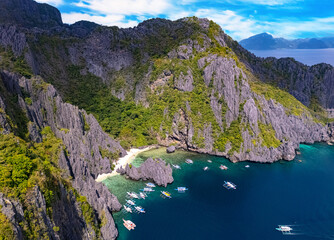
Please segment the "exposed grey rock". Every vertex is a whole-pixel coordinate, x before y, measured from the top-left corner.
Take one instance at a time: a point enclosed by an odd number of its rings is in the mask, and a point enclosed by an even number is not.
[[[182,91],[189,92],[190,92],[194,89],[193,82],[193,78],[192,73],[190,69],[188,69],[186,77],[182,71],[179,76],[176,80],[175,85],[176,88]]]
[[[21,222],[24,220],[24,215],[22,205],[18,202],[5,197],[3,193],[0,193],[0,201],[1,211],[9,220],[12,225],[13,230],[14,234],[16,237],[16,239],[23,239],[23,230],[19,224]]]
[[[102,156],[100,150],[102,150],[116,153],[120,156],[124,156],[126,152],[120,145],[104,133],[94,117],[68,103],[64,103],[52,85],[47,84],[38,78],[27,79],[5,71],[1,73],[2,79],[8,91],[19,94],[19,103],[26,112],[29,119],[32,122],[29,128],[31,138],[35,140],[39,139],[40,135],[38,132],[46,126],[50,126],[55,135],[62,140],[69,155],[61,154],[59,162],[60,167],[67,170],[67,174],[73,178],[72,183],[81,195],[86,196],[89,203],[96,211],[99,216],[104,212],[104,217],[109,221],[105,227],[101,229],[102,239],[113,239],[117,237],[117,231],[112,217],[111,212],[120,210],[121,206],[116,197],[109,191],[105,185],[95,182],[95,178],[102,173],[111,172],[111,164],[113,160]],[[21,89],[30,94],[32,101],[32,105],[27,105],[20,96]]]
[[[171,146],[167,148],[166,151],[167,153],[171,153],[175,152],[176,149],[175,146]]]
[[[128,164],[126,165],[125,169],[121,169],[117,171],[123,174],[125,174],[134,180],[152,180],[158,185],[166,187],[167,185],[168,184],[173,182],[174,180],[172,174],[172,169],[170,165],[171,164],[165,164],[167,163],[163,160],[159,158],[155,159],[151,158],[148,158],[141,166],[137,168]]]

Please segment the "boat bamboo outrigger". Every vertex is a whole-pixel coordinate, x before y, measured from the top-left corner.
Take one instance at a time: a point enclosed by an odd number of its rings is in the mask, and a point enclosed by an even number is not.
[[[131,200],[126,200],[127,204],[134,206],[135,204],[135,202]]]
[[[283,233],[284,234],[291,234],[292,229],[293,230],[290,226],[286,225],[278,225],[278,228],[275,229]]]
[[[132,209],[131,208],[126,206],[127,205],[123,205],[124,208],[126,212],[132,213]]]
[[[136,226],[133,222],[129,220],[124,220],[123,218],[123,224],[130,232],[130,230],[134,230],[134,229]]]
[[[156,187],[155,184],[154,184],[150,182],[145,184],[147,185],[146,186],[150,188]]]
[[[224,181],[224,185],[223,186],[227,189],[236,189],[236,185],[234,183],[226,181]]]
[[[185,187],[176,187],[178,188],[174,190],[176,190],[180,193],[183,193],[187,190],[189,189]]]
[[[141,213],[145,213],[144,207],[143,209],[141,206],[136,206],[135,208],[137,212]]]
[[[186,159],[185,163],[186,162],[188,164],[193,164],[193,161],[190,159]]]
[[[228,168],[228,167],[224,165],[220,165],[220,167],[219,168],[223,170],[227,170]]]
[[[139,193],[141,198],[144,199],[148,196],[147,195],[141,192]]]
[[[170,193],[165,191],[161,191],[162,194],[160,195],[165,198],[165,197],[170,198],[171,198],[171,194]]]
[[[146,188],[142,189],[142,191],[147,192],[152,192],[156,191],[151,188],[145,187]]]
[[[127,192],[127,193],[129,197],[139,199],[139,197],[136,193],[132,192]]]
[[[172,164],[172,166],[176,169],[180,169],[182,168],[178,165],[176,165]]]

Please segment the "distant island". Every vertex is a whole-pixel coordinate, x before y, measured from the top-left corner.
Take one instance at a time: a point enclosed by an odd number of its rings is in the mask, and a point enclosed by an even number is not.
[[[282,38],[275,38],[271,35],[267,33],[261,33],[240,41],[239,44],[248,50],[263,50],[286,49],[315,49],[334,48],[334,37],[318,38],[313,38],[299,39],[289,40]]]

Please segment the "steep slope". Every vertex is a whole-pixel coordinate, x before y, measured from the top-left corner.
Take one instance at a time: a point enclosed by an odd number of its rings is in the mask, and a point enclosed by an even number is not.
[[[322,88],[314,92],[314,81],[326,86],[332,83],[331,69],[316,73],[315,68],[310,68],[290,60],[282,64],[280,60],[263,60],[255,57],[242,48],[222,31],[219,26],[205,19],[189,18],[172,22],[167,20],[155,19],[143,22],[133,29],[122,29],[96,26],[85,22],[78,24],[83,31],[79,31],[76,27],[63,25],[62,31],[40,30],[33,33],[20,28],[15,34],[4,28],[2,36],[10,36],[15,35],[14,39],[20,39],[18,44],[0,39],[4,46],[25,45],[25,58],[35,74],[40,74],[45,79],[55,85],[65,100],[77,105],[94,114],[105,130],[120,141],[125,147],[145,145],[155,143],[166,145],[174,143],[185,149],[225,156],[234,161],[246,160],[272,162],[281,159],[292,159],[295,155],[294,151],[300,142],[328,141],[330,137],[327,133],[328,128],[323,124],[328,121],[326,113],[319,103],[326,108],[330,107],[332,91]],[[272,84],[287,90],[298,99],[272,86]],[[308,108],[301,104],[297,99],[301,100]],[[86,33],[79,37],[78,32]],[[325,92],[325,97],[319,98]],[[259,80],[269,84],[263,84]]]
[[[37,215],[23,218],[21,214],[10,221],[17,227],[23,220],[27,226],[40,225],[41,229],[27,227],[31,232],[26,229],[21,230],[27,238],[32,238],[34,234],[38,239],[44,234],[50,238],[61,239],[67,238],[74,239],[91,239],[95,236],[104,239],[116,239],[117,233],[111,212],[119,210],[121,206],[116,198],[103,184],[95,182],[97,175],[101,173],[110,172],[113,167],[113,160],[126,154],[119,144],[110,138],[101,128],[93,116],[67,103],[63,102],[53,87],[37,77],[28,79],[3,70],[0,75],[2,80],[1,85],[2,118],[1,125],[2,133],[9,134],[1,145],[2,149],[8,149],[9,141],[14,141],[15,137],[9,133],[13,129],[17,128],[15,119],[10,118],[11,113],[7,113],[8,106],[15,105],[17,110],[24,113],[16,116],[26,117],[27,130],[21,135],[34,146],[42,145],[39,149],[46,151],[48,145],[52,144],[54,151],[51,163],[53,167],[44,171],[52,171],[54,176],[47,176],[45,185],[41,182],[33,182],[34,172],[28,171],[26,177],[29,185],[24,188],[27,193],[18,195],[9,194],[8,196],[21,199],[23,206],[16,202],[21,212],[28,210]],[[34,154],[41,154],[35,153],[26,155],[26,161],[34,163]],[[2,190],[8,187],[8,180],[4,179],[0,186]],[[8,202],[15,203],[6,196],[3,197],[5,204],[0,204],[5,208]],[[5,153],[2,164],[9,164],[10,159]],[[14,152],[11,156],[17,160],[19,155]],[[52,181],[57,184],[50,189]],[[8,171],[8,166],[4,166],[3,171]],[[44,212],[35,212],[41,207]],[[51,135],[52,142],[47,142]],[[24,140],[18,140],[23,144],[25,144]],[[10,175],[4,174],[10,179]],[[40,223],[35,222],[38,218]]]

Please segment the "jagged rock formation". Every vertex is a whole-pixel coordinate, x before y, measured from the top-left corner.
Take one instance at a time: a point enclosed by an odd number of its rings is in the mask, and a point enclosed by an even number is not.
[[[100,123],[107,132],[121,140],[122,144],[139,146],[157,143],[167,146],[175,145],[187,150],[227,157],[233,161],[243,161],[272,162],[281,159],[292,160],[300,142],[329,141],[333,139],[333,127],[324,110],[334,108],[333,91],[333,67],[324,64],[308,67],[291,59],[257,58],[245,50],[222,31],[218,25],[206,19],[188,18],[172,21],[161,19],[148,20],[134,28],[122,29],[115,27],[104,27],[84,21],[69,26],[62,23],[58,10],[47,5],[41,5],[29,0],[5,0],[0,3],[2,14],[0,18],[0,72],[2,83],[0,97],[0,134],[14,133],[23,138],[29,137],[30,143],[43,141],[41,130],[49,126],[56,137],[62,140],[66,150],[60,152],[58,165],[71,180],[72,190],[60,185],[60,198],[53,204],[54,216],[45,215],[43,195],[36,187],[29,198],[30,206],[39,206],[42,210],[38,214],[43,230],[50,238],[92,239],[99,233],[91,234],[92,224],[84,223],[83,214],[76,206],[78,202],[75,191],[84,196],[95,211],[94,222],[101,222],[101,239],[116,239],[117,233],[110,211],[121,209],[121,205],[103,184],[94,182],[98,174],[110,172],[115,158],[126,154],[122,147],[101,129]],[[171,168],[160,160],[149,159],[139,168],[119,169],[134,179],[151,179],[161,186],[173,181]],[[16,215],[1,204],[10,222],[21,221]],[[95,115],[99,123],[94,116],[66,102],[73,103]],[[8,94],[17,100],[9,105]],[[66,226],[67,222],[75,223],[71,230]],[[17,210],[20,214],[20,207],[10,200]],[[53,226],[60,226],[63,230],[55,231]],[[59,221],[62,216],[67,219],[64,224]],[[21,233],[18,226],[15,231],[17,236]],[[46,84],[38,75],[51,84]],[[61,216],[66,211],[70,214]]]
[[[145,162],[141,164],[141,166],[137,168],[131,165],[127,164],[124,170],[121,166],[118,170],[116,171],[122,174],[125,174],[130,178],[134,180],[150,180],[154,181],[157,185],[166,187],[167,185],[168,184],[173,182],[174,180],[172,174],[172,169],[170,165],[171,164],[165,164],[167,163],[163,160],[159,158],[155,159],[151,158],[148,158]]]
[[[80,75],[86,78],[96,77],[95,81],[111,86],[109,93],[126,102],[129,98],[146,107],[148,112],[154,112],[148,122],[150,130],[141,137],[154,135],[159,144],[168,145],[175,143],[186,150],[208,153],[227,157],[235,161],[249,160],[265,162],[271,162],[282,158],[291,160],[294,156],[293,148],[297,148],[300,142],[326,141],[330,138],[326,134],[328,128],[315,121],[315,117],[298,104],[298,112],[291,110],[293,104],[287,105],[280,96],[272,101],[273,96],[262,98],[263,92],[255,91],[262,86],[258,82],[257,78],[265,82],[275,82],[280,87],[285,89],[313,111],[313,105],[332,108],[332,95],[331,86],[333,69],[329,66],[322,65],[309,68],[289,59],[282,60],[257,58],[243,49],[226,35],[217,25],[205,19],[189,18],[173,22],[160,19],[149,20],[132,29],[105,28],[83,22],[72,26],[62,25],[62,32],[42,29],[35,33],[36,39],[27,39],[24,29],[16,30],[20,45],[27,49],[26,59],[35,74],[40,74],[55,85],[63,96],[80,105],[68,90],[81,83],[73,82],[72,76]],[[10,36],[8,29],[4,28],[2,36]],[[278,118],[287,122],[281,127],[277,122]],[[254,107],[251,113],[243,107]],[[311,105],[312,99],[317,99],[316,104]],[[196,103],[197,99],[202,99],[202,104]],[[173,36],[168,42],[165,36]],[[10,42],[3,37],[1,42]],[[101,121],[106,122],[103,113]],[[125,131],[129,126],[117,132]],[[52,46],[47,41],[55,42]],[[158,101],[164,97],[168,100]],[[84,38],[77,37],[81,33]],[[299,127],[294,126],[298,121]],[[66,66],[75,66],[70,69]]]
[[[112,160],[117,158],[126,154],[125,150],[105,133],[104,133],[94,117],[68,103],[64,103],[53,87],[39,78],[27,79],[18,75],[3,70],[0,75],[3,82],[8,92],[18,95],[18,103],[28,117],[29,121],[29,136],[31,140],[37,142],[41,141],[40,131],[46,126],[50,126],[55,135],[60,138],[66,147],[67,152],[61,152],[59,162],[59,166],[66,171],[67,175],[72,178],[73,187],[82,195],[86,197],[89,203],[96,211],[98,216],[102,218],[102,213],[107,222],[101,229],[103,239],[111,239],[116,238],[117,233],[111,213],[113,211],[118,211],[121,207],[116,197],[110,193],[108,189],[101,183],[94,182],[99,173],[111,172]],[[43,202],[43,197],[36,189],[36,196],[31,196],[31,201],[36,201],[37,209],[41,205],[45,205]],[[41,221],[50,226],[45,229],[53,229],[47,217],[41,217]],[[64,228],[62,233],[66,235],[76,235],[68,232]],[[23,95],[31,100],[30,104],[25,102]],[[60,216],[59,223],[64,216]],[[68,208],[63,205],[62,208]],[[62,238],[60,234],[58,238]]]

